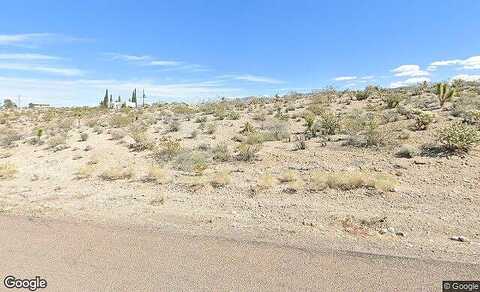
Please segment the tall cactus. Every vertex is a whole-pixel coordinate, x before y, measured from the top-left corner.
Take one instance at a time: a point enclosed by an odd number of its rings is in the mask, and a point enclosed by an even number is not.
[[[450,101],[455,94],[456,93],[455,88],[451,88],[445,83],[438,83],[437,86],[437,96],[439,100],[441,108],[446,103],[444,102]]]

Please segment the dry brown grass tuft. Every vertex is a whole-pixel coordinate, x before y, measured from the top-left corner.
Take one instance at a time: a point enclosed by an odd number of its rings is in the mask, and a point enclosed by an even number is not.
[[[94,164],[88,164],[81,166],[77,171],[76,173],[76,177],[79,179],[84,179],[92,177],[96,169],[96,165]]]
[[[210,182],[212,186],[217,188],[226,186],[230,184],[232,179],[231,178],[230,173],[227,171],[222,171],[218,172],[212,177]]]
[[[161,167],[154,165],[153,165],[149,167],[147,175],[144,180],[146,181],[155,182],[159,184],[164,184],[168,183],[172,180],[171,179],[167,171]]]
[[[13,178],[16,173],[17,173],[17,169],[15,165],[11,163],[3,163],[1,164],[0,165],[0,180]]]
[[[109,168],[105,170],[100,174],[100,178],[111,181],[115,180],[119,180],[128,179],[132,178],[134,175],[133,169],[129,167],[115,166]]]
[[[348,172],[345,171],[341,172],[333,172],[329,173],[325,172],[317,172],[312,175],[312,184],[315,189],[323,189],[328,188],[344,190],[349,190],[361,188],[373,188],[382,191],[394,191],[398,183],[397,180],[390,176],[386,175],[372,175],[358,171],[352,171]]]

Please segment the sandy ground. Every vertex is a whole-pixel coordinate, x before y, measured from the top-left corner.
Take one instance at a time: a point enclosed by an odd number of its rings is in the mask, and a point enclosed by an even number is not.
[[[448,109],[432,109],[437,117],[427,130],[412,130],[413,120],[395,110],[387,110],[380,104],[375,113],[380,115],[393,114],[397,118],[379,125],[387,144],[380,147],[356,147],[344,145],[345,134],[319,136],[306,141],[306,149],[295,151],[294,137],[305,132],[305,122],[301,117],[310,101],[306,98],[288,101],[294,110],[286,112],[287,103],[268,103],[262,106],[253,105],[238,110],[239,120],[220,120],[212,114],[201,112],[190,114],[173,114],[174,107],[155,108],[129,113],[135,118],[121,129],[113,125],[113,117],[120,117],[120,112],[91,110],[65,130],[63,115],[73,114],[70,109],[58,109],[54,112],[26,111],[11,118],[2,127],[3,133],[13,130],[22,135],[20,139],[0,149],[0,164],[15,165],[16,171],[12,176],[0,180],[0,210],[2,214],[137,227],[191,235],[214,236],[292,246],[312,250],[329,247],[356,252],[480,264],[480,154],[478,146],[467,155],[419,155],[410,159],[395,156],[400,144],[409,144],[418,148],[435,141],[436,130],[452,123],[453,117]],[[176,158],[168,162],[159,162],[153,159],[151,150],[134,151],[130,146],[139,123],[146,127],[145,135],[157,146],[166,136],[180,140],[184,150],[202,152],[208,157],[203,175],[177,169],[178,163]],[[264,142],[253,161],[238,161],[237,156],[238,136],[247,121],[258,131],[268,132],[269,126],[279,121],[274,117],[278,104],[283,110],[291,139]],[[393,190],[386,191],[365,187],[348,190],[330,188],[316,189],[313,177],[318,172],[338,173],[356,172],[393,177],[398,183]],[[369,109],[380,100],[373,99],[366,101],[337,101],[329,109],[343,116],[358,108]],[[226,143],[232,155],[228,161],[213,161],[211,149],[220,143]],[[111,181],[102,178],[102,173],[116,168],[131,170],[131,177]],[[144,180],[151,165],[164,169],[165,183]],[[59,149],[48,147],[48,141],[63,130],[68,132],[66,143]],[[44,144],[32,144],[28,142],[36,126],[45,128]],[[231,181],[220,187],[211,184],[216,174],[226,172]],[[207,119],[206,125],[215,124],[215,132],[208,133],[195,121],[201,118]],[[179,128],[175,133],[168,130],[173,117],[178,120]],[[78,171],[90,166],[90,177],[79,178]],[[115,141],[112,133],[119,130],[129,134]],[[260,110],[264,113],[265,122],[254,118]],[[450,240],[458,235],[467,238],[465,242]],[[295,179],[290,181],[281,181],[287,172]],[[85,142],[80,140],[81,133],[89,134]],[[194,139],[190,137],[193,130],[199,131]],[[269,178],[272,184],[265,184],[264,178]],[[399,138],[406,130],[407,138]],[[104,132],[95,131],[99,126]],[[57,117],[49,120],[48,115]]]
[[[47,280],[49,288],[42,291],[261,291],[439,291],[443,279],[478,279],[480,275],[480,266],[470,264],[383,256],[361,253],[339,251],[331,247],[311,250],[251,241],[238,241],[215,237],[194,236],[150,229],[94,225],[77,222],[65,222],[22,217],[0,216],[1,227],[0,276],[13,275],[19,278],[29,278],[38,275]]]

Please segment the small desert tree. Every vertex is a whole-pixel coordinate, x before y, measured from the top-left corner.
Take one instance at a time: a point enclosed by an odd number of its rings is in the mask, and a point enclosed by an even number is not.
[[[436,87],[437,87],[437,91],[436,93],[441,106],[442,108],[445,103],[445,102],[450,101],[455,94],[455,89],[448,86],[448,84],[444,83],[438,83]]]

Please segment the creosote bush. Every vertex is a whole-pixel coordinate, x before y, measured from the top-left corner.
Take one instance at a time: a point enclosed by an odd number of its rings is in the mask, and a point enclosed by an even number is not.
[[[455,151],[468,152],[472,147],[480,142],[480,133],[475,127],[463,124],[464,123],[457,122],[440,130],[438,134],[438,141],[447,149],[451,151]]]
[[[432,112],[419,110],[416,110],[414,113],[415,120],[414,129],[417,130],[426,130],[430,124],[434,121],[435,116]]]

